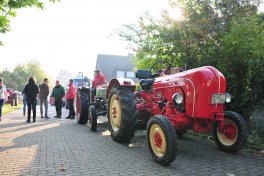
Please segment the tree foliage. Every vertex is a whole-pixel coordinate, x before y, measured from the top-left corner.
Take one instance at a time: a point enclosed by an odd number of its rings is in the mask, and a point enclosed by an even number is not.
[[[140,18],[138,24],[129,24],[124,26],[119,34],[122,38],[130,42],[129,46],[136,52],[135,63],[138,68],[149,68],[152,63],[160,59],[168,61],[174,65],[182,67],[186,64],[188,69],[206,65],[210,65],[214,66],[224,74],[227,80],[227,91],[231,93],[234,97],[232,105],[229,108],[237,111],[248,117],[252,109],[261,103],[262,96],[264,92],[264,87],[263,66],[264,62],[263,37],[263,14],[257,14],[257,10],[260,0],[237,0],[233,1],[207,0],[202,1],[198,0],[169,0],[171,7],[180,7],[183,11],[184,17],[179,20],[174,20],[167,11],[164,11],[161,19],[153,18],[149,13]]]
[[[219,51],[220,51],[219,57],[217,65],[221,71],[225,74],[227,81],[227,85],[228,89],[233,95],[235,97],[232,108],[237,110],[249,116],[252,111],[256,106],[260,105],[263,99],[264,89],[264,49],[263,51],[264,43],[264,24],[261,19],[262,17],[259,15],[247,16],[242,16],[240,15],[232,19],[231,23],[231,27],[229,31],[221,38],[220,43]]]
[[[10,31],[10,20],[11,18],[16,16],[16,10],[22,8],[32,7],[36,7],[42,9],[44,9],[44,0],[0,0],[0,33],[5,33],[9,31]],[[51,2],[55,2],[60,0],[48,0]],[[2,44],[0,40],[0,45]]]
[[[33,60],[25,64],[19,64],[11,71],[7,69],[5,69],[2,71],[0,71],[0,77],[4,79],[4,83],[6,86],[7,87],[13,88],[15,90],[22,91],[24,87],[27,82],[29,77],[32,76],[36,77],[37,83],[39,84],[43,82],[44,78],[48,77],[50,81],[48,82],[52,83],[52,81],[48,74],[41,68],[41,65],[37,62]]]

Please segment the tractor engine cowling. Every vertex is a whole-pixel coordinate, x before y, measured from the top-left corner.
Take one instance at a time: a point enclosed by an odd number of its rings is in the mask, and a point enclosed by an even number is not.
[[[98,86],[96,90],[96,97],[99,98],[105,99],[106,97],[106,96],[108,85],[101,85],[103,86]]]
[[[187,117],[197,118],[202,119],[213,119],[222,118],[221,114],[224,110],[225,96],[226,92],[226,82],[223,74],[213,67],[208,66],[202,67],[171,75],[167,75],[163,77],[156,78],[153,86],[154,92],[154,97],[163,97],[169,102],[175,102],[176,100],[180,101],[181,99],[180,95],[182,95],[182,102]]]

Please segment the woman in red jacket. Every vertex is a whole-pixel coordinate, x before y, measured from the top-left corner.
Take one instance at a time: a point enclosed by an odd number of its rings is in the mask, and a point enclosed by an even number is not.
[[[70,81],[69,88],[66,94],[66,98],[68,102],[70,112],[69,110],[69,114],[67,118],[65,119],[75,119],[75,112],[74,107],[73,103],[74,105],[74,100],[76,96],[76,90],[74,86],[73,81],[71,78]]]

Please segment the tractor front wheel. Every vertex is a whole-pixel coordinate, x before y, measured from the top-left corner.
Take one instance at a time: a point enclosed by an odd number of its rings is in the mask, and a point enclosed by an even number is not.
[[[168,165],[175,160],[175,159],[177,152],[177,139],[174,128],[166,117],[161,115],[156,115],[149,120],[147,127],[147,137],[148,145],[154,160],[164,166]]]
[[[133,92],[130,88],[122,87],[116,87],[111,90],[108,107],[109,129],[114,140],[118,142],[129,142],[134,136],[136,129],[137,120],[137,116],[135,115],[136,111],[136,103]]]
[[[220,150],[231,153],[236,153],[241,150],[244,146],[246,142],[248,132],[246,123],[242,117],[237,113],[229,111],[224,112],[224,122],[218,122],[214,124],[213,134],[214,136],[216,145],[218,146]]]
[[[89,108],[89,114],[88,119],[90,127],[91,132],[92,131],[96,131],[97,129],[97,116],[95,107],[92,105],[90,105]]]

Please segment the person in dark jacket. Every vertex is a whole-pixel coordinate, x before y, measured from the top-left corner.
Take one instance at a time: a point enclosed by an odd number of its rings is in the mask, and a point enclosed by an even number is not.
[[[64,87],[60,85],[60,81],[58,80],[56,81],[56,85],[53,89],[51,97],[54,97],[55,102],[55,106],[57,115],[53,117],[56,118],[61,118],[62,112],[62,106],[63,102],[62,98],[65,96],[65,92]]]
[[[39,85],[40,93],[39,92],[40,108],[41,118],[44,118],[43,113],[43,105],[44,103],[45,111],[45,118],[48,118],[49,120],[48,113],[48,100],[47,98],[49,94],[49,91],[48,80],[49,79],[45,78],[43,83]]]
[[[66,98],[69,104],[68,107],[69,105],[69,113],[68,117],[65,118],[68,119],[75,119],[74,101],[74,100],[76,96],[76,90],[72,79],[70,79],[69,84],[69,88],[66,94]]]
[[[34,78],[33,76],[28,79],[28,82],[25,87],[23,92],[25,93],[26,97],[27,104],[28,108],[28,118],[27,122],[30,122],[31,116],[31,108],[33,112],[33,122],[36,122],[36,110],[37,100],[37,96],[39,92],[39,89],[36,83],[36,81],[35,76]]]

